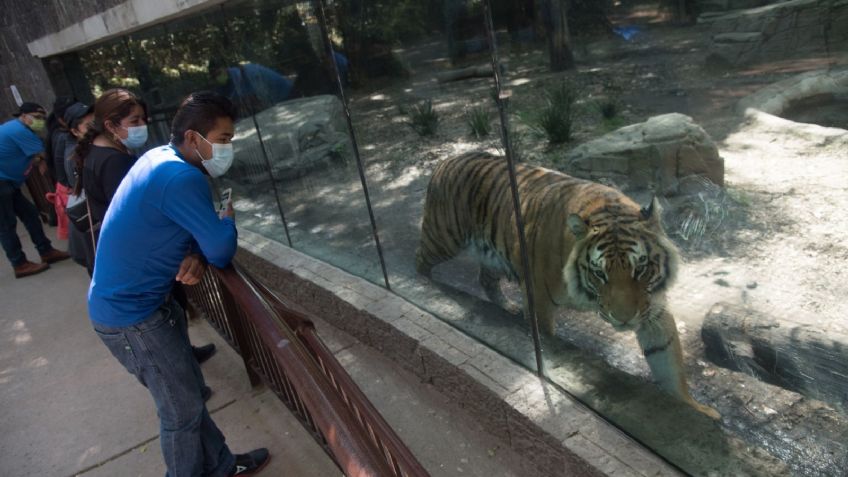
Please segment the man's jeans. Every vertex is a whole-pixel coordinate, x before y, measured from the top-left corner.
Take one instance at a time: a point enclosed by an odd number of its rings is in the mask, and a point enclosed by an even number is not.
[[[17,223],[16,216],[20,217],[31,238],[37,250],[41,254],[49,252],[52,248],[50,240],[45,235],[37,209],[29,200],[24,197],[20,189],[13,182],[6,180],[0,180],[0,242],[8,259],[14,267],[21,265],[27,260],[22,248],[21,243],[16,231]]]
[[[204,383],[199,365],[193,355],[188,338],[187,325],[184,312],[181,307],[169,298],[158,310],[139,324],[121,328],[115,328],[94,324],[95,331],[119,362],[145,386],[153,396],[160,419],[160,438],[163,455],[168,471],[166,476],[173,477],[205,476],[212,477],[226,476],[233,468],[235,459],[225,442],[225,438],[210,417],[201,394]]]

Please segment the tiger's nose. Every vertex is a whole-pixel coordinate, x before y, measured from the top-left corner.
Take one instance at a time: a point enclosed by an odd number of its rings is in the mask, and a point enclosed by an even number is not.
[[[639,314],[638,310],[630,316],[626,311],[611,311],[607,313],[607,314],[610,319],[617,324],[622,325],[626,324],[630,321],[636,318]]]

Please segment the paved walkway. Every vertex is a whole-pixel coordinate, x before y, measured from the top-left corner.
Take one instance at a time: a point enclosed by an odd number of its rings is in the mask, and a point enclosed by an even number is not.
[[[84,269],[70,261],[54,264],[46,273],[17,280],[4,258],[0,267],[0,442],[0,460],[5,470],[15,469],[15,475],[61,476],[162,476],[165,470],[158,444],[158,422],[152,400],[146,390],[116,362],[91,329],[84,300],[89,280]],[[352,338],[319,322],[318,330],[344,366],[433,476],[512,476],[532,475],[525,459],[508,450],[440,394]],[[342,474],[276,397],[264,387],[251,390],[238,355],[201,319],[189,324],[193,344],[217,343],[218,353],[203,366],[203,372],[214,393],[207,406],[235,453],[263,446],[270,448],[273,460],[262,475],[320,477]],[[30,259],[37,257],[24,230],[18,230]],[[53,241],[57,248],[66,248],[64,241]]]

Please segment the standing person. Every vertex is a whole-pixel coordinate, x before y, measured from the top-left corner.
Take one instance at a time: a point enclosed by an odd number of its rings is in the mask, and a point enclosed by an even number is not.
[[[93,278],[89,291],[89,312],[95,331],[119,362],[149,390],[155,402],[160,420],[160,442],[169,476],[252,476],[266,465],[270,458],[265,448],[234,456],[225,443],[225,438],[212,420],[202,398],[203,376],[190,348],[184,311],[170,296],[173,280],[189,285],[198,283],[209,263],[218,267],[228,266],[236,250],[237,235],[231,203],[219,218],[215,209],[205,175],[216,177],[226,172],[232,162],[235,111],[229,100],[216,93],[203,92],[190,95],[181,105],[172,123],[171,144],[153,149],[141,157],[118,188],[102,226]]]
[[[70,192],[76,187],[77,178],[76,163],[74,153],[78,140],[82,139],[88,130],[88,126],[94,119],[93,107],[82,103],[75,103],[67,108],[63,118],[69,130],[70,134],[65,143],[63,170]],[[90,234],[81,231],[74,226],[69,227],[68,250],[74,261],[88,270],[88,252],[91,239]]]
[[[94,120],[88,126],[85,135],[79,139],[74,151],[77,164],[77,174],[83,180],[77,182],[74,189],[76,196],[84,189],[90,207],[92,223],[94,224],[94,243],[87,239],[86,261],[89,274],[93,273],[95,257],[94,253],[99,235],[100,225],[120,183],[137,159],[130,149],[139,148],[147,142],[147,120],[145,110],[137,97],[126,89],[117,88],[108,90],[97,99],[94,105]]]
[[[45,271],[51,263],[70,258],[69,254],[54,249],[44,232],[37,209],[22,193],[21,188],[27,172],[33,164],[37,163],[40,172],[45,172],[46,166],[43,156],[44,144],[35,132],[43,130],[46,113],[43,107],[35,103],[26,102],[21,105],[15,118],[0,125],[0,239],[7,258],[12,264],[16,279]],[[27,230],[41,258],[41,263],[28,262],[16,231],[17,223],[16,217],[20,218]]]
[[[54,181],[55,191],[52,196],[47,197],[54,206],[57,223],[57,238],[62,239],[68,239],[68,220],[64,213],[65,208],[71,190],[64,166],[64,156],[66,145],[71,136],[68,126],[64,118],[67,108],[76,102],[74,98],[66,96],[60,96],[54,101],[53,108],[47,120],[46,158],[51,175]]]

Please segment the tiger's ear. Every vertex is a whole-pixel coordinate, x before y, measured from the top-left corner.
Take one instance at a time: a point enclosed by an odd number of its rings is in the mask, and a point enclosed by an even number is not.
[[[662,208],[656,196],[654,196],[648,206],[641,208],[641,214],[642,218],[650,222],[658,225],[661,224],[661,220]]]
[[[588,223],[577,214],[570,214],[567,219],[567,224],[569,228],[578,240],[583,238],[587,235],[588,231]]]

